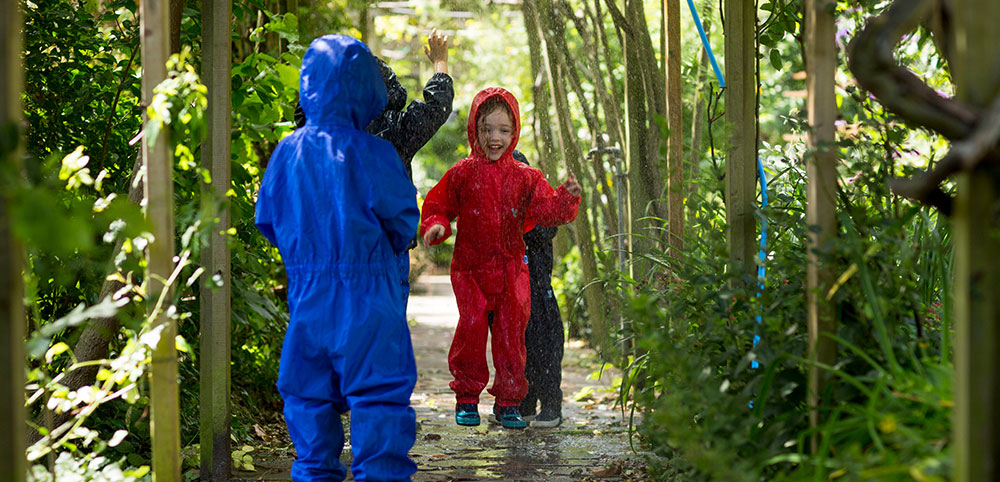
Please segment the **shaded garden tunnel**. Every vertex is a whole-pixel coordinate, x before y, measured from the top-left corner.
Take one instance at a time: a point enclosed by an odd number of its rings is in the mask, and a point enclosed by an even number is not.
[[[677,202],[678,187],[692,180],[674,176],[688,172],[672,163],[686,152],[699,159],[696,168],[719,170],[714,174],[724,181],[725,223],[713,225],[725,233],[726,264],[717,273],[745,273],[733,284],[750,284],[754,293],[757,216],[774,216],[776,211],[757,212],[755,197],[756,158],[762,151],[760,137],[773,141],[777,137],[768,128],[757,128],[764,100],[772,93],[760,88],[762,46],[772,49],[765,64],[793,64],[806,69],[806,107],[801,122],[808,126],[810,154],[801,156],[806,173],[801,180],[808,185],[803,219],[790,219],[808,226],[809,233],[798,248],[807,269],[800,274],[808,281],[805,296],[803,319],[807,319],[808,345],[809,398],[807,407],[816,407],[835,400],[825,400],[819,395],[830,379],[825,375],[839,358],[851,357],[852,348],[838,352],[832,337],[824,335],[842,329],[834,313],[872,317],[872,338],[879,342],[888,368],[900,369],[893,356],[894,349],[879,324],[889,318],[895,304],[871,303],[872,307],[855,310],[852,303],[835,304],[834,288],[868,294],[879,288],[864,268],[870,263],[855,263],[856,272],[832,262],[816,247],[865,237],[866,226],[854,230],[857,212],[838,206],[832,191],[849,194],[849,184],[835,168],[841,151],[823,148],[835,140],[847,142],[843,132],[835,133],[834,119],[850,110],[839,104],[857,102],[851,86],[834,88],[834,80],[842,63],[838,63],[834,23],[821,12],[831,4],[820,1],[784,2],[764,15],[746,2],[724,2],[726,33],[723,39],[727,65],[725,97],[710,93],[706,106],[695,98],[686,109],[671,108],[672,90],[688,80],[678,81],[678,69],[671,69],[671,49],[675,44],[669,35],[660,35],[660,56],[649,25],[639,24],[652,17],[647,2],[542,2],[499,3],[499,18],[524,18],[524,35],[529,53],[522,68],[531,78],[523,92],[531,91],[533,138],[524,142],[533,147],[545,172],[572,171],[585,172],[589,183],[595,187],[588,200],[591,207],[561,242],[565,253],[577,246],[579,271],[571,274],[583,280],[601,280],[583,289],[577,318],[608,358],[621,358],[615,340],[603,331],[625,318],[613,301],[619,279],[648,281],[643,277],[651,267],[642,264],[653,259],[682,273],[668,253],[693,253],[699,238],[711,238],[710,230],[689,234],[699,226],[684,219],[696,219],[701,211],[682,207],[697,198],[691,190]],[[206,134],[200,148],[200,170],[172,169],[177,155],[177,166],[193,164],[191,153],[173,150],[167,136],[194,136],[180,124],[165,126],[163,112],[155,109],[150,121],[162,127],[157,143],[151,146],[148,123],[142,158],[144,167],[146,192],[134,192],[137,201],[144,198],[151,242],[140,248],[148,253],[149,286],[130,283],[124,275],[122,287],[108,288],[111,295],[125,287],[130,295],[138,293],[134,289],[148,290],[140,298],[153,301],[144,333],[155,333],[159,336],[144,339],[160,351],[153,351],[150,388],[153,423],[153,468],[164,481],[179,474],[180,444],[191,442],[180,437],[176,380],[178,376],[173,341],[174,321],[169,307],[180,292],[166,290],[165,304],[156,307],[157,293],[163,292],[162,280],[170,280],[170,285],[186,291],[176,306],[199,304],[200,346],[197,363],[200,367],[201,437],[203,473],[226,478],[232,453],[229,445],[231,338],[231,289],[246,279],[230,279],[233,259],[243,255],[229,252],[234,235],[222,234],[236,228],[226,207],[246,211],[239,198],[227,203],[218,203],[241,178],[256,175],[241,171],[232,172],[232,159],[254,149],[256,158],[265,158],[274,138],[259,137],[260,142],[238,143],[235,151],[231,142],[236,122],[244,122],[230,110],[215,107],[232,105],[232,95],[243,97],[247,92],[231,88],[254,82],[256,72],[243,64],[232,64],[234,51],[256,53],[254,43],[242,42],[244,32],[235,32],[233,18],[256,16],[258,22],[249,29],[261,36],[269,35],[278,52],[294,43],[279,34],[291,28],[286,17],[270,17],[257,10],[250,13],[242,2],[187,2],[185,11],[168,8],[179,2],[141,2],[141,41],[136,44],[141,50],[143,99],[136,105],[157,106],[152,88],[169,74],[164,67],[170,48],[171,21],[176,21],[186,35],[193,35],[198,23],[193,21],[195,11],[201,23],[201,59],[189,59],[188,64],[202,64],[201,77],[208,90],[204,100],[207,109],[203,124]],[[977,211],[993,202],[995,186],[983,180],[992,176],[980,159],[990,157],[995,138],[991,136],[991,102],[996,93],[995,71],[987,61],[981,72],[967,64],[969,58],[995,59],[989,27],[978,21],[996,7],[985,1],[957,0],[952,5],[957,20],[935,34],[934,41],[959,35],[978,40],[969,44],[944,45],[940,50],[955,70],[956,97],[962,104],[945,104],[937,122],[906,117],[909,107],[923,103],[942,107],[936,95],[912,99],[894,102],[895,90],[880,90],[880,86],[911,85],[912,79],[904,76],[886,83],[885,78],[868,80],[859,71],[858,80],[890,109],[899,110],[902,119],[943,133],[946,138],[956,143],[972,140],[946,159],[945,168],[931,176],[938,181],[957,174],[958,196],[947,201],[954,203],[955,272],[950,264],[937,274],[919,279],[932,294],[920,300],[928,305],[950,298],[938,294],[953,289],[945,279],[956,278],[954,307],[956,388],[954,398],[957,408],[954,429],[956,475],[963,480],[990,480],[992,454],[997,450],[989,433],[994,433],[989,403],[978,405],[969,401],[995,398],[990,380],[995,376],[989,356],[995,341],[987,321],[995,319],[994,301],[973,294],[993,291],[993,267],[976,265],[972,260],[992,259],[993,247],[984,224],[968,220],[992,219],[990,213]],[[3,80],[0,150],[4,161],[4,197],[0,212],[3,258],[0,294],[5,326],[3,352],[8,354],[0,367],[11,384],[0,411],[0,433],[9,434],[11,443],[3,445],[8,452],[0,455],[0,474],[23,474],[25,415],[23,408],[25,347],[33,369],[44,359],[59,361],[61,357],[68,357],[67,342],[75,341],[59,332],[46,334],[36,328],[46,321],[23,306],[23,274],[27,268],[39,266],[35,239],[23,233],[23,193],[39,184],[33,171],[39,164],[23,155],[34,147],[30,128],[26,140],[18,132],[25,114],[36,115],[38,97],[21,95],[25,70],[20,61],[31,62],[21,46],[22,16],[12,14],[1,21],[4,46],[0,76]],[[203,226],[198,236],[209,240],[200,252],[200,279],[217,281],[192,284],[203,291],[197,295],[179,286],[192,277],[195,265],[186,253],[184,232],[179,232],[174,246],[154,240],[175,239],[175,208],[182,209],[184,203],[174,201],[200,198],[203,184],[205,188],[205,206],[223,206],[217,212],[206,211]],[[898,9],[871,10],[874,25],[883,27],[880,39],[895,42],[924,18],[934,18],[936,2],[913,2],[909,11]],[[359,17],[365,20],[354,26],[338,26],[376,42],[377,36],[372,34],[380,11],[406,15],[421,15],[421,2],[383,2],[376,6],[359,8]],[[614,145],[624,152],[628,190],[622,194],[609,157],[588,165],[580,145],[600,150]],[[614,275],[604,254],[612,251],[610,241],[623,238],[615,227],[620,219],[629,231],[627,248],[638,260]],[[788,45],[773,39],[787,34],[798,40],[804,58],[815,59],[806,64],[781,53]],[[663,31],[676,31],[679,2],[665,1],[662,6]],[[186,172],[197,172],[212,183],[187,183],[190,193],[171,189]],[[454,1],[445,5],[461,20],[478,14],[476,6]],[[96,184],[92,176],[83,176],[81,165],[70,165],[69,180],[88,186]],[[64,322],[61,329],[76,327],[69,314],[75,305],[68,303],[51,316]],[[774,319],[779,301],[773,298],[764,309],[746,310],[755,315],[762,312],[765,323],[759,329],[764,332],[769,315]],[[950,368],[950,331],[945,327],[941,351],[942,366]],[[3,12],[20,12],[19,7],[35,8],[39,5],[5,0],[0,6]],[[946,182],[942,192],[931,185],[919,187],[924,193],[914,197],[955,193]],[[621,37],[610,36],[612,49],[593,26],[606,24]],[[779,286],[767,285],[763,297],[793,296]],[[636,236],[652,222],[655,228],[671,234],[659,237]],[[90,294],[70,301],[84,301],[93,308],[101,307],[102,298]],[[719,103],[724,101],[726,129],[724,135],[712,122],[721,118]],[[774,251],[793,227],[778,225]],[[674,140],[688,120],[693,124],[691,138]],[[294,12],[296,2],[274,2],[277,11]],[[813,428],[820,426],[821,411],[811,410]],[[290,66],[276,62],[268,65],[287,74]],[[708,146],[694,147],[695,140],[704,133]],[[885,205],[899,206],[899,199],[886,195]],[[725,153],[724,166],[717,163],[715,149]],[[661,128],[656,119],[668,119],[669,133]],[[911,323],[922,328],[922,316],[906,315],[916,320]],[[186,224],[194,215],[183,213],[177,216]],[[832,9],[844,18],[851,14],[845,9]],[[983,176],[970,176],[959,171],[971,169]],[[716,268],[713,260],[704,258],[697,261]],[[872,47],[868,52],[885,57],[886,53]],[[650,255],[658,250],[668,255],[664,259]],[[823,441],[813,438],[810,442],[814,450]],[[396,55],[401,64],[406,64],[406,53]],[[738,311],[744,299],[732,298]],[[893,142],[886,126],[886,147]],[[266,111],[268,102],[262,100],[257,108]],[[105,156],[98,158],[92,146],[89,152],[104,164]],[[625,203],[629,208],[618,211],[613,207]],[[778,202],[791,191],[779,191]],[[710,22],[719,16],[706,14],[705,20]],[[87,311],[86,316],[98,318],[96,311]],[[764,377],[774,361],[764,365]],[[767,354],[767,339],[764,348],[756,354]],[[38,381],[29,379],[28,387],[34,387]],[[34,108],[22,108],[22,99]],[[620,74],[611,74],[616,67],[622,67]],[[134,138],[131,132],[116,137]],[[125,172],[133,163],[124,160]],[[869,283],[860,290],[854,283]],[[885,157],[890,158],[892,149],[887,147]],[[782,158],[771,151],[771,160]],[[893,372],[897,379],[906,370]],[[645,301],[641,295],[629,301]],[[987,333],[972,338],[968,333]],[[538,16],[538,11],[555,14]],[[886,65],[897,64],[891,57]],[[58,215],[55,209],[44,214]],[[277,126],[276,133],[288,127]],[[740,364],[721,363],[721,367]],[[718,291],[729,293],[727,286]],[[124,63],[128,56],[116,59]],[[605,88],[597,84],[607,80]],[[60,146],[67,152],[73,147]],[[790,172],[798,168],[789,164]],[[654,283],[663,281],[653,276]],[[244,270],[240,275],[249,278]]]

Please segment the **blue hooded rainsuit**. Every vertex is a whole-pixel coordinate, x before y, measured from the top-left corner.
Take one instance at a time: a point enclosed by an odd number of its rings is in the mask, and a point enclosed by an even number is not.
[[[309,122],[279,143],[268,164],[256,205],[256,224],[261,233],[279,248],[288,273],[290,320],[281,355],[278,388],[284,400],[284,415],[298,456],[291,469],[294,481],[338,481],[346,478],[346,468],[339,460],[345,440],[340,415],[350,410],[353,456],[352,472],[355,480],[409,480],[417,466],[406,456],[415,439],[415,414],[409,403],[417,375],[396,258],[405,249],[415,231],[419,215],[415,189],[392,145],[362,130],[386,106],[386,92],[376,61],[367,47],[357,39],[333,34],[315,39],[303,58],[300,83],[301,101]]]

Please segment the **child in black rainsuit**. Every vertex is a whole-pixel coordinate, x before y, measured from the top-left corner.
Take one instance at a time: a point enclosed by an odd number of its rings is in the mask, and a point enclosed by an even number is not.
[[[529,273],[531,309],[525,336],[526,359],[525,374],[529,387],[527,394],[520,404],[520,415],[534,427],[547,428],[560,426],[562,419],[561,363],[563,356],[564,334],[560,311],[551,284],[551,274],[553,266],[553,240],[558,228],[537,226],[524,235]],[[529,164],[525,156],[515,149],[513,156],[515,160]],[[542,408],[538,412],[539,402]]]
[[[366,127],[365,131],[388,141],[394,146],[412,181],[412,161],[414,156],[431,138],[446,121],[451,113],[454,95],[453,80],[448,74],[447,57],[447,36],[443,36],[435,28],[428,38],[428,45],[424,47],[425,53],[434,66],[435,73],[427,82],[423,91],[424,101],[415,99],[406,107],[407,91],[400,83],[395,73],[383,59],[376,57],[388,95],[388,104],[382,113]],[[295,111],[295,122],[297,127],[305,126],[306,120],[301,105],[297,105]],[[408,249],[415,247],[415,237]]]
[[[406,107],[407,91],[398,80],[394,71],[381,58],[376,57],[388,97],[388,103],[382,113],[366,126],[365,131],[390,142],[399,156],[412,184],[412,161],[415,154],[427,143],[451,115],[454,95],[453,82],[448,72],[448,38],[434,29],[428,37],[428,45],[424,46],[425,53],[433,65],[435,73],[427,82],[423,91],[424,101],[414,100]],[[414,236],[397,261],[402,284],[404,288],[404,306],[407,302],[409,291],[409,251],[416,247],[416,231]],[[306,124],[306,118],[300,102],[296,107],[294,115],[296,126],[300,128]]]

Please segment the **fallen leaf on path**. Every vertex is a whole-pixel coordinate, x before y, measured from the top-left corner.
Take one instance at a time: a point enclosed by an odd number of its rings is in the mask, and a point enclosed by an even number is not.
[[[429,441],[434,441],[439,440],[443,437],[439,434],[431,433],[429,433],[424,436],[424,440]]]
[[[271,441],[274,437],[268,435],[264,431],[259,424],[253,424],[253,428],[257,436],[261,439],[265,441]]]
[[[590,474],[596,477],[605,478],[609,477],[613,477],[619,475],[621,471],[619,466],[613,466],[601,469],[589,469]]]

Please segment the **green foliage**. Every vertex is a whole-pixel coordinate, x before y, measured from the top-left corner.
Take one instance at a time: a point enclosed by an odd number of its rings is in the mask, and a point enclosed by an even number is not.
[[[934,212],[892,196],[886,188],[888,179],[913,168],[904,164],[931,142],[890,121],[870,99],[848,87],[843,98],[840,149],[842,182],[838,188],[839,235],[820,262],[835,268],[839,281],[826,295],[836,303],[838,365],[821,368],[831,375],[819,409],[824,422],[816,433],[809,430],[806,391],[808,369],[805,296],[806,242],[804,145],[793,143],[763,146],[762,161],[767,168],[770,206],[756,214],[769,227],[765,276],[759,289],[737,290],[734,286],[756,286],[755,280],[734,280],[725,271],[727,257],[722,183],[704,171],[688,204],[686,251],[680,260],[658,254],[651,257],[672,275],[655,284],[630,286],[626,293],[634,334],[643,354],[631,369],[637,380],[622,387],[644,416],[638,431],[661,461],[657,473],[665,480],[816,480],[844,477],[848,480],[946,480],[950,473],[950,422],[952,399],[949,328],[945,310],[951,259],[947,223]],[[815,434],[821,442],[814,455],[808,443]],[[792,133],[799,129],[794,117],[787,117]]]
[[[50,470],[39,464],[30,469],[31,480],[48,480],[73,473],[91,480],[136,480],[148,472],[147,459],[139,454],[148,452],[148,424],[141,424],[148,403],[145,373],[160,332],[151,323],[163,311],[177,324],[191,318],[191,312],[174,308],[180,299],[189,295],[202,270],[191,263],[206,224],[197,206],[179,209],[177,251],[173,273],[167,283],[175,286],[174,298],[148,299],[149,281],[145,257],[152,238],[141,208],[108,189],[117,184],[106,167],[92,176],[89,158],[80,146],[56,164],[53,160],[44,162],[34,181],[15,186],[12,227],[28,250],[29,269],[25,277],[33,327],[26,349],[30,361],[26,389],[26,403],[39,420],[33,427],[41,436],[27,451],[28,460],[37,464],[49,452],[59,454]],[[159,85],[152,100],[146,132],[168,131],[177,164],[178,184],[189,183],[197,193],[204,178],[193,169],[192,152],[186,148],[203,134],[204,89],[187,60],[189,51],[169,61],[170,76]],[[94,320],[118,317],[123,328],[115,340],[111,357],[100,360],[77,360],[71,348],[77,327]],[[98,367],[95,382],[70,389],[62,383],[67,374],[85,367]],[[71,307],[46,288],[70,282],[80,295]],[[105,278],[120,284],[112,294],[87,306]],[[78,261],[60,266],[64,277],[46,279],[48,263],[66,259]],[[57,426],[48,426],[47,415],[71,414]],[[177,349],[189,353],[188,343],[178,336]],[[99,260],[117,244],[112,262]],[[101,275],[90,278],[79,276],[87,272]]]

